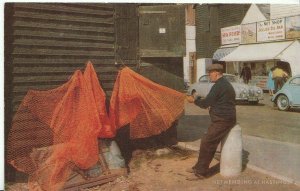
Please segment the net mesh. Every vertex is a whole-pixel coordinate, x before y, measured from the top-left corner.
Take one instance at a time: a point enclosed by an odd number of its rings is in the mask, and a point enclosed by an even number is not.
[[[70,174],[74,168],[86,169],[94,165],[98,160],[98,137],[111,137],[115,134],[108,125],[108,119],[105,108],[105,95],[98,82],[97,76],[91,63],[87,63],[87,66],[83,74],[79,70],[74,73],[68,82],[55,89],[44,91],[38,91],[32,90],[27,93],[14,117],[11,130],[8,137],[7,150],[7,160],[18,170],[29,174],[29,188],[32,190],[59,190],[67,180]]]
[[[68,82],[55,89],[44,91],[30,90],[24,98],[15,115],[12,122],[12,127],[9,133],[7,145],[7,160],[11,164],[18,170],[29,174],[28,184],[30,190],[61,190],[74,169],[87,169],[95,165],[99,159],[98,138],[113,138],[116,134],[116,130],[127,124],[130,124],[130,138],[143,138],[158,134],[168,129],[183,111],[184,105],[184,94],[163,86],[154,83],[126,67],[119,71],[114,87],[110,104],[110,115],[107,114],[105,103],[105,94],[100,85],[95,71],[91,62],[88,62],[84,73],[78,70],[72,75]]]
[[[118,129],[125,125],[130,124],[130,138],[135,139],[148,137],[159,134],[169,128],[175,120],[179,118],[183,111],[185,95],[179,92],[161,85],[157,84],[138,74],[129,68],[126,67],[119,71],[114,87],[112,97],[110,103],[110,117],[112,126]]]

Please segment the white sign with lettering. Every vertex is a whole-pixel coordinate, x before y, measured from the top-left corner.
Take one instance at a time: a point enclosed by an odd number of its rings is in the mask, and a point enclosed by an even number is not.
[[[284,18],[277,18],[279,19],[275,19],[266,21],[258,22],[257,25],[257,41],[260,42],[278,40],[285,39]]]
[[[241,41],[241,29],[240,25],[235,25],[237,26],[233,26],[222,28],[221,29],[221,41],[222,45],[229,44],[240,43]]]
[[[163,33],[162,34],[166,33],[166,28],[159,28],[159,33]]]

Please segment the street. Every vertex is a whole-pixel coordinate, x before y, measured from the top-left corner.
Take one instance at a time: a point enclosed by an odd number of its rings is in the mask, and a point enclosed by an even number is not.
[[[273,103],[270,101],[271,97],[266,93],[264,95],[264,100],[260,101],[258,105],[250,105],[247,103],[238,103],[237,108],[237,121],[242,128],[242,134],[265,138],[284,142],[295,143],[300,144],[300,125],[299,121],[300,115],[300,109],[294,109],[290,111],[285,112],[277,110],[277,107],[273,107]],[[210,119],[208,114],[208,110],[201,109],[193,104],[186,103],[185,110],[185,115],[180,118],[178,128],[179,141],[194,141],[200,138],[210,123]],[[184,129],[179,125],[184,122],[188,127],[185,125]]]

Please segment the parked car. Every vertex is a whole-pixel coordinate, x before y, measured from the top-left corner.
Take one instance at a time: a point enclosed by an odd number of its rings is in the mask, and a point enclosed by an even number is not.
[[[289,79],[287,81],[280,90],[273,95],[271,100],[277,105],[278,109],[282,111],[286,111],[292,108],[300,107],[300,75],[294,75],[296,76],[292,77]]]
[[[236,100],[247,101],[251,104],[258,104],[259,100],[263,100],[263,91],[261,88],[254,85],[250,85],[240,82],[238,77],[234,75],[224,73],[223,76],[231,83],[234,88],[236,95]],[[187,94],[199,96],[203,98],[206,97],[214,83],[211,82],[208,75],[204,75],[199,78],[198,82],[195,83],[191,85],[188,89]]]

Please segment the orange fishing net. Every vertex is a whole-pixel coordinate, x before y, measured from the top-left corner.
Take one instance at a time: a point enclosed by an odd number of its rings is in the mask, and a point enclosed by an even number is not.
[[[172,89],[159,85],[136,73],[127,67],[124,67],[118,74],[114,87],[112,97],[110,103],[110,118],[113,124],[117,129],[127,124],[130,124],[130,136],[132,139],[149,137],[155,135],[157,135],[169,128],[175,120],[179,118],[183,111],[185,95]]]
[[[99,159],[98,142],[98,138],[110,138],[115,136],[117,129],[127,124],[130,124],[130,134],[131,138],[141,138],[159,134],[169,128],[175,120],[179,117],[183,110],[184,100],[185,95],[174,90],[161,86],[150,81],[126,67],[119,72],[114,88],[110,105],[110,116],[107,115],[105,104],[105,94],[100,85],[96,74],[92,65],[89,61],[83,74],[79,70],[75,72],[68,82],[55,89],[44,91],[31,90],[27,93],[14,117],[11,130],[8,137],[7,150],[7,156],[8,162],[18,170],[29,174],[29,190],[61,190],[74,169],[87,169],[96,164]]]
[[[76,71],[69,81],[63,85],[55,89],[46,91],[29,91],[23,100],[13,120],[13,124],[8,139],[7,159],[17,169],[29,174],[29,188],[32,190],[39,188],[45,190],[59,190],[67,180],[73,168],[77,167],[81,169],[86,169],[94,165],[98,160],[98,142],[97,137],[111,137],[115,134],[106,123],[108,119],[105,108],[105,95],[99,84],[96,74],[91,64],[89,62],[83,75],[80,71]]]

